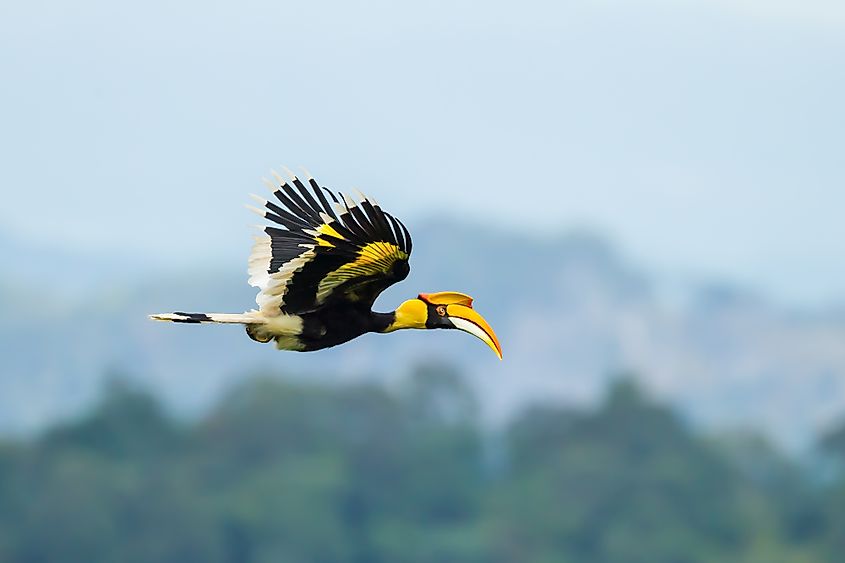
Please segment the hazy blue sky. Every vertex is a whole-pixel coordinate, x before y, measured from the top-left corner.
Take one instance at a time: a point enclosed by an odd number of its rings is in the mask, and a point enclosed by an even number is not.
[[[659,1],[417,3],[375,2],[120,2],[83,0],[74,2],[4,2],[0,8],[0,178],[3,188],[0,229],[22,239],[95,249],[128,248],[142,259],[201,261],[248,253],[250,215],[241,208],[249,191],[261,192],[260,176],[283,164],[308,167],[322,182],[337,188],[361,187],[409,222],[429,214],[450,215],[547,234],[587,225],[613,236],[627,253],[670,275],[702,274],[751,283],[794,301],[845,300],[845,4],[838,1]]]

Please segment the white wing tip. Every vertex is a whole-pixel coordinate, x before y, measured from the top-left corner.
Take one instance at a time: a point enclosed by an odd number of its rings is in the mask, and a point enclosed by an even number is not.
[[[360,189],[356,188],[354,189],[357,193],[361,202],[366,201],[370,201],[372,204],[372,202]]]
[[[289,176],[290,181],[293,181],[297,179],[296,175],[286,166],[282,166],[283,171]]]
[[[255,201],[259,203],[263,206],[267,206],[268,200],[250,192],[249,197],[250,197]]]
[[[270,180],[265,177],[262,177],[261,180],[264,185],[274,194],[279,190],[279,186]]]
[[[356,205],[354,201],[344,193],[340,194],[343,199],[346,206],[350,208],[355,206]]]
[[[247,204],[245,204],[245,207],[249,210],[261,216],[262,217],[266,217],[266,211],[258,208],[254,206]]]

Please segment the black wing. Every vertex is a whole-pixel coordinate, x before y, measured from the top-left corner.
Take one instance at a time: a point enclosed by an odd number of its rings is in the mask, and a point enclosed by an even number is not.
[[[334,194],[309,177],[307,186],[293,174],[288,182],[274,173],[277,183],[268,183],[279,203],[253,196],[263,204],[263,209],[252,209],[277,225],[263,227],[265,235],[257,237],[249,261],[250,284],[260,288],[256,301],[261,311],[270,314],[301,314],[342,301],[359,303],[370,306],[383,290],[406,277],[409,271],[408,261],[412,247],[411,237],[403,224],[364,195],[357,203],[340,193]]]

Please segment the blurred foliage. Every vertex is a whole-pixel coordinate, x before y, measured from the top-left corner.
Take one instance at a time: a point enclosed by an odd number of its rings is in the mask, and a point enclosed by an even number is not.
[[[456,372],[442,366],[428,366],[390,390],[371,384],[327,386],[272,379],[254,379],[235,389],[199,421],[185,422],[170,417],[152,396],[123,382],[112,381],[98,407],[83,418],[56,427],[34,441],[0,443],[0,560],[25,563],[60,562],[284,562],[431,563],[467,562],[690,563],[724,561],[743,563],[802,563],[838,560],[845,549],[845,477],[815,484],[758,438],[739,436],[714,442],[697,436],[667,408],[653,402],[626,378],[616,381],[601,405],[591,411],[539,406],[527,411],[499,432],[481,426],[474,396]],[[841,455],[844,428],[825,441],[834,455]]]

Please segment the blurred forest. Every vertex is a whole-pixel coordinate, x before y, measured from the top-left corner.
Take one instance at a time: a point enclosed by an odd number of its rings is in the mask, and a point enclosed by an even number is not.
[[[684,563],[725,561],[751,563],[824,562],[838,560],[845,547],[845,476],[834,470],[813,473],[778,454],[759,439],[747,436],[708,438],[695,433],[670,409],[654,402],[625,377],[615,378],[601,403],[591,410],[535,405],[496,431],[480,423],[476,399],[456,370],[431,364],[387,388],[370,382],[340,386],[271,377],[249,379],[232,390],[209,412],[192,421],[171,416],[154,396],[121,378],[111,379],[98,406],[81,418],[56,425],[32,440],[8,440],[0,444],[0,560],[24,563],[63,562],[426,562]],[[821,440],[830,460],[845,460],[845,426]]]

